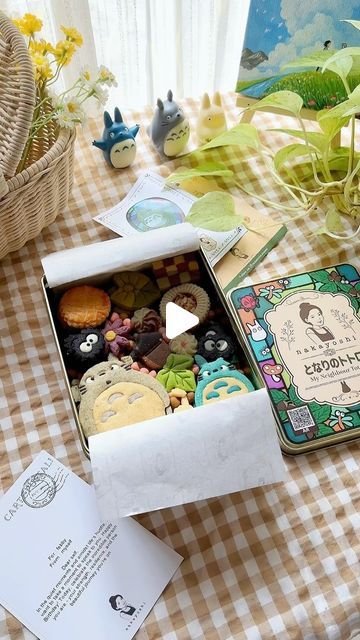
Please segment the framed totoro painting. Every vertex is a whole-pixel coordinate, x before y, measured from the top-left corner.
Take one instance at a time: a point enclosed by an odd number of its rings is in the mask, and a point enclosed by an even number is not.
[[[287,69],[286,65],[314,52],[328,50],[330,54],[338,50],[351,46],[360,46],[360,32],[351,25],[341,20],[360,20],[360,3],[356,0],[303,0],[297,6],[294,0],[251,0],[243,48],[240,63],[236,91],[247,98],[260,99],[271,93],[282,90],[291,90],[297,92],[303,99],[305,109],[318,110],[334,106],[346,98],[345,90],[340,78],[330,71],[321,72],[320,67],[306,68],[293,66]],[[350,88],[354,89],[360,81],[360,66],[354,66],[348,77]]]

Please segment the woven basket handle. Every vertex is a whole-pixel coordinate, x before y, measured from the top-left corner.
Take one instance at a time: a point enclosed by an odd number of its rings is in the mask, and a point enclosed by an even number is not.
[[[8,191],[8,186],[2,171],[1,166],[0,169],[0,199],[6,195]]]
[[[25,40],[12,22],[4,13],[0,12],[0,84],[1,88],[0,97],[0,196],[4,191],[4,176],[11,177],[15,174],[27,140],[33,116],[35,104],[35,84],[32,63],[28,51]]]

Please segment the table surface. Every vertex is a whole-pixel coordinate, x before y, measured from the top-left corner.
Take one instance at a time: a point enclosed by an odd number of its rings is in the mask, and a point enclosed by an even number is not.
[[[359,442],[355,442],[285,460],[288,473],[286,483],[256,489],[147,514],[137,518],[141,523],[184,557],[184,562],[135,637],[139,640],[202,640],[243,640],[347,640],[360,634],[359,579],[360,526],[359,469]],[[0,411],[0,485],[4,492],[43,448],[84,479],[91,481],[90,464],[82,452],[40,286],[42,271],[40,258],[50,252],[111,238],[114,234],[92,220],[94,216],[118,202],[144,169],[156,168],[162,161],[149,144],[145,129],[151,117],[151,108],[140,112],[127,112],[124,118],[129,126],[139,122],[142,126],[137,138],[138,150],[134,167],[117,172],[105,165],[101,153],[90,146],[92,139],[101,135],[101,120],[93,121],[77,138],[74,185],[68,208],[34,241],[4,259],[1,264],[0,298],[1,372],[2,389]],[[312,236],[317,224],[315,219],[289,223],[287,236],[266,257],[246,281],[259,280],[345,261],[356,263],[356,244]],[[257,192],[248,159],[233,147],[221,152],[214,150],[211,157],[226,160],[248,187]],[[20,640],[33,637],[14,617],[0,609],[0,637]],[[281,197],[267,171],[255,167],[264,195],[269,199]],[[240,120],[235,93],[224,97],[229,126]],[[258,113],[254,122],[263,129],[280,125],[279,116]],[[198,101],[188,100],[182,104],[194,124]],[[279,134],[265,133],[273,148],[286,142]],[[290,119],[285,119],[284,127],[295,125]],[[251,202],[262,212],[262,205]]]

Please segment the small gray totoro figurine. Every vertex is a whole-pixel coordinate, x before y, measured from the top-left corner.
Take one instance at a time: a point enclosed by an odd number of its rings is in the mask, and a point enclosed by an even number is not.
[[[185,117],[182,109],[173,99],[173,95],[170,89],[167,94],[167,100],[162,101],[159,97],[157,101],[157,107],[154,114],[153,119],[148,130],[148,133],[154,145],[158,151],[166,156],[171,157],[178,155],[186,146],[188,142],[190,131],[190,126],[188,121]]]

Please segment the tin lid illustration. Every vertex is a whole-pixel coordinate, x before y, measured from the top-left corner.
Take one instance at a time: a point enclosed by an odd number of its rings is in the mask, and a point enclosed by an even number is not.
[[[353,265],[344,264],[301,274],[293,275],[233,290],[229,296],[248,349],[251,360],[269,393],[277,420],[280,440],[284,451],[290,453],[299,453],[360,436],[360,274]]]

